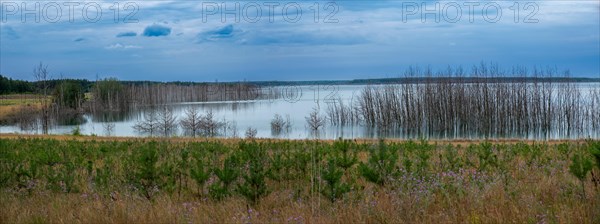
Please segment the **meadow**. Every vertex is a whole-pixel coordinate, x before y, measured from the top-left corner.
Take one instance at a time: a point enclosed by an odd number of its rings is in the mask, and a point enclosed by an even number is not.
[[[64,137],[59,138],[14,136],[0,139],[0,223],[262,223],[266,222],[289,223],[458,223],[600,223],[599,167],[600,161],[600,141],[539,142],[488,142],[368,141],[343,140],[329,141],[306,140],[232,139],[179,139]]]
[[[19,112],[23,111],[24,109],[31,108],[37,110],[41,107],[43,96],[31,94],[11,94],[7,95],[0,95],[0,121],[8,118]],[[51,98],[47,98],[48,102]]]

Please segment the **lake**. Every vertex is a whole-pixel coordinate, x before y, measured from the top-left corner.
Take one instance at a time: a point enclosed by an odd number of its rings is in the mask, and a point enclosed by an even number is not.
[[[405,131],[396,129],[385,131],[363,125],[351,125],[337,126],[327,122],[324,128],[315,134],[306,127],[306,118],[316,107],[324,117],[328,105],[339,100],[349,104],[359,97],[366,85],[327,85],[325,86],[291,86],[275,87],[282,93],[282,97],[275,99],[240,101],[192,102],[171,104],[165,105],[173,110],[176,117],[181,120],[185,115],[185,110],[190,107],[196,107],[203,113],[212,111],[217,119],[229,123],[230,128],[223,131],[222,137],[244,136],[245,129],[252,128],[257,130],[257,138],[268,138],[303,139],[310,138],[335,139],[340,137],[347,138],[398,138],[402,139],[423,137],[433,139],[482,138],[490,137],[503,138],[549,139],[584,138],[599,138],[600,134],[592,130],[583,131],[575,133],[564,133],[556,131],[542,135],[533,131],[526,133],[511,133],[493,136],[488,136],[474,132],[466,133],[438,133],[431,131],[426,134],[409,134]],[[112,136],[147,136],[147,134],[137,132],[133,127],[143,116],[144,112],[153,108],[138,108],[125,113],[84,114],[81,125],[55,125],[49,132],[53,134],[71,134],[75,128],[79,127],[81,133],[85,135]],[[291,121],[291,129],[279,134],[272,133],[270,123],[276,113]],[[39,131],[22,132],[17,126],[0,126],[0,133],[38,133]],[[582,94],[586,94],[591,89],[600,88],[600,83],[576,84]],[[172,134],[179,136],[184,133],[180,129]]]

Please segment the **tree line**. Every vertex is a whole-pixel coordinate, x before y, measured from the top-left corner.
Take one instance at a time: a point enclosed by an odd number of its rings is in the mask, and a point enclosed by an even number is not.
[[[19,80],[14,80],[10,78],[0,75],[0,94],[4,94],[23,93],[30,93],[34,91],[34,86],[31,82]]]

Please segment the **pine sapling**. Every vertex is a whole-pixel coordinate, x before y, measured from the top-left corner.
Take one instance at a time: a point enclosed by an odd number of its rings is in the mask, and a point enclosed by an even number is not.
[[[247,169],[243,172],[242,176],[243,182],[238,185],[238,192],[253,204],[256,204],[259,198],[265,195],[267,192],[266,182],[265,181],[268,169],[265,168],[266,164],[265,157],[266,159],[266,152],[256,143],[254,142],[249,144],[241,143],[240,148],[244,153],[248,159],[246,163]]]
[[[379,185],[385,185],[388,179],[395,174],[396,168],[396,164],[398,160],[398,155],[396,149],[388,146],[383,140],[380,140],[378,147],[374,149],[369,152],[369,158],[367,163],[360,163],[359,167],[359,171],[363,177],[364,177],[369,181],[375,183]]]
[[[230,195],[231,194],[230,189],[231,184],[236,181],[239,175],[238,160],[237,155],[232,155],[225,159],[222,168],[215,168],[213,172],[219,181],[211,185],[209,190],[212,197],[218,200],[220,200]]]
[[[421,177],[425,177],[427,174],[429,170],[429,160],[431,156],[432,146],[428,144],[425,140],[421,140],[421,144],[420,144],[416,153],[418,161],[417,160],[416,168],[417,174],[421,176]]]
[[[190,169],[190,175],[192,179],[196,182],[198,195],[201,196],[203,195],[204,187],[205,184],[208,180],[210,178],[211,172],[204,159],[200,153],[195,153],[194,155],[195,163],[193,163]]]
[[[581,184],[584,197],[585,199],[585,186],[584,182],[588,172],[592,169],[592,164],[591,160],[580,152],[574,155],[572,159],[572,163],[569,167],[569,171],[576,177],[578,178]]]
[[[151,143],[140,149],[140,155],[136,159],[136,169],[134,173],[132,180],[137,187],[141,190],[145,197],[149,200],[151,200],[154,192],[155,187],[157,187],[159,175],[159,171],[157,167],[158,159],[158,154],[155,143]]]
[[[589,145],[590,151],[595,160],[596,166],[598,171],[600,172],[600,142],[594,142],[590,141]],[[593,170],[591,171],[592,177],[593,182],[594,180],[594,184],[597,189],[600,184],[600,174],[595,174],[595,171]]]
[[[338,141],[334,142],[334,148],[337,155],[336,156],[336,161],[337,165],[343,169],[345,171],[346,171],[359,161],[358,160],[358,159],[356,151],[351,148],[352,144],[350,140],[342,140],[341,137]]]
[[[448,169],[452,171],[457,172],[459,168],[463,167],[462,166],[462,162],[461,159],[458,154],[458,150],[454,147],[452,145],[448,145],[446,148],[445,158],[446,162],[448,165]]]
[[[321,170],[321,179],[324,180],[327,186],[326,188],[322,189],[321,193],[329,199],[332,203],[343,196],[346,193],[350,191],[350,186],[346,183],[342,182],[343,171],[338,168],[334,159],[330,159],[325,168]]]

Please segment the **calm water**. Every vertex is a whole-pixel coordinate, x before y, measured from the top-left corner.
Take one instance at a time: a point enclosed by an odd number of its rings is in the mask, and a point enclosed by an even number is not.
[[[281,99],[269,100],[239,101],[196,103],[192,102],[173,104],[168,105],[178,118],[183,118],[187,107],[198,107],[201,112],[212,111],[218,120],[230,122],[237,131],[237,136],[243,137],[246,129],[250,127],[257,130],[257,137],[266,138],[283,138],[296,139],[315,138],[315,134],[307,129],[305,117],[315,108],[320,108],[322,117],[326,115],[327,104],[339,98],[348,103],[360,95],[361,91],[365,86],[361,85],[354,85],[350,86],[341,85],[337,86],[301,86],[279,87],[284,95]],[[81,125],[56,125],[50,130],[50,134],[69,134],[78,126],[82,134],[88,135],[111,136],[146,136],[146,134],[136,132],[133,128],[137,121],[143,118],[143,111],[151,108],[142,108],[127,113],[94,115],[89,114],[83,115],[84,121]],[[396,132],[382,134],[370,128],[361,126],[346,126],[342,127],[330,125],[328,121],[325,128],[318,133],[318,137],[324,139],[334,139],[339,137],[350,138],[376,138],[380,137],[395,138],[415,138],[421,136],[409,136]],[[280,115],[285,119],[288,115],[292,125],[290,130],[279,135],[272,135],[270,123],[276,113]],[[0,126],[0,133],[37,133],[38,131],[25,132],[14,126]],[[424,136],[430,138],[482,138],[476,134],[457,136]],[[589,88],[600,88],[600,83],[578,85],[584,95]],[[597,132],[590,136],[553,136],[549,138],[572,138],[591,137],[596,138],[600,136]],[[507,138],[539,138],[535,136],[497,136]],[[109,124],[114,125],[113,131],[108,132],[105,127]],[[234,134],[230,129],[222,134],[229,137]],[[176,134],[181,136],[183,130],[179,129]]]

